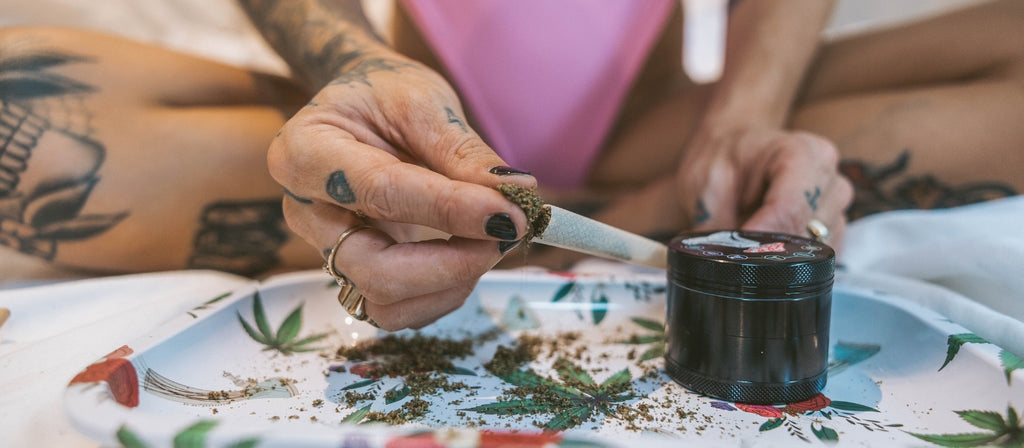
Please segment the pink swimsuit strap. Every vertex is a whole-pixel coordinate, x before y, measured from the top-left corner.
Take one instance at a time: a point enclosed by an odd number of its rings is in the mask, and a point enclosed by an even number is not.
[[[616,118],[618,110],[674,6],[672,0],[403,0],[406,9],[446,68],[489,143],[510,166],[532,172],[545,186],[573,187],[582,185]]]

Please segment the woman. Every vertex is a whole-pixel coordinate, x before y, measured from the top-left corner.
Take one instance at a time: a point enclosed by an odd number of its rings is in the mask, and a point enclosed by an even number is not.
[[[434,70],[422,44],[399,33],[395,42],[400,54],[377,39],[355,3],[242,1],[255,23],[297,72],[300,86],[102,36],[55,30],[3,30],[5,53],[36,56],[3,64],[20,79],[58,83],[27,96],[3,94],[7,128],[21,132],[30,121],[40,129],[20,140],[30,151],[7,145],[9,189],[2,193],[5,245],[66,265],[113,271],[213,267],[252,274],[275,267],[316,267],[330,254],[336,274],[356,285],[352,310],[387,329],[422,326],[459,306],[480,277],[516,245],[527,231],[525,215],[491,188],[504,181],[532,188],[538,181],[521,167],[511,167],[476,133],[452,86]],[[571,192],[543,190],[549,202],[598,204],[596,218],[644,234],[672,234],[688,228],[738,227],[802,233],[811,219],[824,223],[838,241],[851,195],[850,183],[837,172],[839,154],[858,172],[855,212],[917,203],[874,204],[908,195],[884,183],[929,187],[956,201],[956,187],[984,182],[996,195],[1019,191],[1020,133],[1008,120],[1022,110],[1020,26],[1024,13],[1018,2],[994,2],[926,22],[820,46],[817,37],[830,11],[826,1],[738,2],[731,11],[728,58],[724,79],[710,87],[692,86],[676,68],[678,49],[678,11],[672,11],[583,184]],[[316,250],[308,250],[282,226],[281,216]],[[425,240],[424,226],[453,238]],[[81,124],[60,124],[59,114],[77,117]],[[970,160],[960,157],[965,146],[979,152]],[[263,150],[269,145],[270,175],[266,174]],[[275,206],[283,190],[273,180],[284,186],[283,212]]]

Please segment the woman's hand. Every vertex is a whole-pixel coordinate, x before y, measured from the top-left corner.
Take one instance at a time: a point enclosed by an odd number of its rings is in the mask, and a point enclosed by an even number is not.
[[[390,330],[426,325],[461,305],[480,277],[525,235],[528,223],[523,211],[492,188],[503,181],[534,188],[535,178],[509,168],[468,125],[453,89],[437,74],[395,53],[369,53],[325,87],[285,125],[270,147],[268,161],[271,175],[288,190],[283,209],[290,228],[327,256],[341,233],[365,222],[375,229],[353,233],[337,249],[335,269],[353,282],[365,298],[365,311],[380,327]],[[424,240],[425,231],[441,238]]]
[[[678,197],[688,220],[694,229],[724,229],[735,228],[770,231],[809,236],[808,223],[814,218],[827,226],[831,235],[829,242],[834,245],[839,243],[846,226],[845,211],[854,196],[850,182],[838,173],[838,150],[828,140],[810,133],[767,128],[742,128],[726,131],[701,130],[694,136],[681,160],[677,176]]]

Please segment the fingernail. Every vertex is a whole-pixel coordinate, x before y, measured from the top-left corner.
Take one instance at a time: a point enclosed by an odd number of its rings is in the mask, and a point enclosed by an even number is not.
[[[521,170],[506,166],[497,166],[490,169],[489,173],[501,176],[516,175],[531,175],[531,173],[526,171]]]
[[[502,241],[498,242],[498,247],[501,254],[504,255],[519,246],[522,240],[515,241]]]
[[[518,239],[518,233],[514,223],[508,214],[501,213],[493,215],[487,221],[485,228],[486,233],[493,237],[508,241],[512,241]]]

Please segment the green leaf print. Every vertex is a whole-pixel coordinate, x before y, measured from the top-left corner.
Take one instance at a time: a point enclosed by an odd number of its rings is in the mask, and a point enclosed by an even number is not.
[[[592,413],[592,408],[580,406],[568,409],[555,417],[545,425],[545,430],[556,431],[560,431],[575,427],[587,421],[590,417]]]
[[[976,427],[996,432],[1001,432],[1007,430],[1007,423],[1000,414],[996,412],[986,411],[955,411],[962,419]]]
[[[971,410],[961,411],[955,411],[962,419],[976,427],[990,431],[985,433],[937,434],[922,434],[910,432],[907,433],[919,439],[947,447],[975,447],[993,445],[1019,448],[1024,447],[1024,431],[1016,411],[1013,407],[1008,406],[1006,418],[995,412]]]
[[[960,448],[975,447],[986,446],[1000,437],[998,435],[988,434],[958,434],[936,435],[929,435],[910,433],[913,437],[942,446]]]
[[[1012,374],[1015,370],[1024,369],[1024,360],[1005,350],[1000,353],[1000,359],[1004,368],[1007,384],[1011,383]]]
[[[204,420],[196,423],[182,431],[174,438],[173,443],[174,448],[201,448],[205,447],[206,435],[219,423],[211,420]]]
[[[829,406],[832,408],[852,412],[879,412],[877,409],[867,406],[851,402],[841,401],[831,401]]]
[[[948,365],[955,357],[963,345],[967,343],[987,343],[989,342],[973,333],[951,334],[947,339],[947,354],[944,364],[939,368],[939,372]]]
[[[124,425],[122,425],[115,434],[120,444],[125,448],[147,448],[147,445],[132,431]]]
[[[278,329],[277,339],[280,343],[285,344],[292,341],[298,334],[301,324],[301,313],[302,307],[301,305],[290,313],[282,324],[279,330]]]
[[[455,366],[455,367],[448,369],[443,369],[442,372],[448,374],[457,375],[474,376],[478,376],[476,372],[468,368]]]
[[[587,372],[573,364],[565,358],[559,357],[556,361],[553,366],[561,379],[567,384],[575,387],[579,389],[585,389],[592,388],[597,385],[592,378]]]
[[[503,380],[516,386],[525,387],[535,387],[542,386],[550,388],[557,395],[569,398],[583,398],[584,394],[574,388],[563,385],[546,378],[541,377],[531,370],[524,371],[514,371],[506,375],[498,376]]]
[[[487,414],[508,416],[509,415],[530,415],[540,413],[549,413],[553,411],[550,405],[542,403],[529,399],[513,400],[490,403],[463,410]]]
[[[208,308],[212,305],[228,297],[233,293],[230,292],[225,292],[207,301],[200,305],[193,308],[193,310],[186,313],[194,318],[198,318],[198,315],[193,312],[193,311],[204,310]]]
[[[261,334],[265,335],[269,339],[273,339],[273,331],[269,324],[269,323],[262,305],[261,298],[259,291],[255,291],[254,294],[254,303],[253,307],[254,317],[257,326]]]
[[[561,287],[556,292],[552,299],[552,302],[558,302],[564,299],[576,286],[576,282],[568,282]]]
[[[811,427],[812,433],[820,440],[824,442],[837,442],[839,439],[838,433],[834,430],[823,425],[818,425],[812,422]]]
[[[646,335],[644,336],[639,336],[625,340],[619,342],[625,344],[630,344],[639,345],[655,343],[661,342],[664,336],[658,335]]]
[[[400,401],[408,396],[411,392],[411,388],[404,384],[397,385],[385,392],[385,404],[391,404]]]
[[[939,372],[948,365],[955,357],[964,344],[970,343],[991,344],[987,340],[971,333],[958,334],[950,335],[947,340],[947,354],[944,364],[939,368]],[[1003,349],[1000,349],[999,357],[1005,373],[1007,384],[1011,384],[1012,380],[1012,373],[1019,369],[1024,369],[1024,360],[1009,352]]]
[[[764,432],[772,430],[782,426],[785,421],[785,418],[773,418],[763,423],[759,428],[759,432]]]
[[[371,378],[369,379],[362,380],[344,387],[340,390],[350,390],[364,387],[375,383],[379,380]]]
[[[641,362],[663,357],[665,353],[665,334],[664,325],[658,322],[648,319],[640,317],[634,317],[630,319],[635,323],[642,328],[656,332],[654,334],[644,335],[633,335],[629,339],[617,341],[621,344],[639,345],[654,344],[642,354],[638,360]]]
[[[270,344],[270,341],[261,334],[254,329],[238,314],[238,319],[244,330],[249,336],[257,342],[264,345]]]
[[[660,345],[656,346],[649,349],[642,354],[639,361],[647,361],[649,360],[663,357],[665,354],[665,348],[664,343]]]
[[[630,319],[638,325],[646,329],[660,333],[664,333],[664,326],[662,323],[654,321],[649,319],[638,317],[634,317]]]
[[[517,371],[499,377],[518,388],[513,392],[507,392],[502,400],[463,410],[495,415],[518,415],[555,414],[544,426],[547,431],[559,431],[575,427],[589,420],[596,411],[611,416],[619,403],[636,398],[632,393],[631,375],[628,368],[613,374],[598,385],[589,373],[565,358],[560,358],[553,364],[561,383],[538,375],[531,370]]]
[[[351,413],[341,420],[341,423],[357,423],[363,420],[370,411],[373,403],[371,403]]]
[[[265,346],[263,350],[275,350],[284,355],[289,355],[299,352],[319,351],[319,347],[309,345],[328,336],[325,332],[309,336],[296,341],[301,328],[302,321],[301,317],[303,305],[301,304],[297,307],[287,316],[279,329],[275,333],[268,320],[258,291],[253,294],[253,312],[255,323],[255,329],[242,317],[241,312],[237,313],[237,317],[245,332],[255,341]]]
[[[618,393],[628,386],[631,380],[631,375],[627,367],[607,378],[601,385],[600,389],[605,392],[612,393]]]
[[[609,300],[607,296],[603,293],[595,298],[592,298],[592,315],[595,325],[596,325],[603,321],[607,314],[607,307]]]

